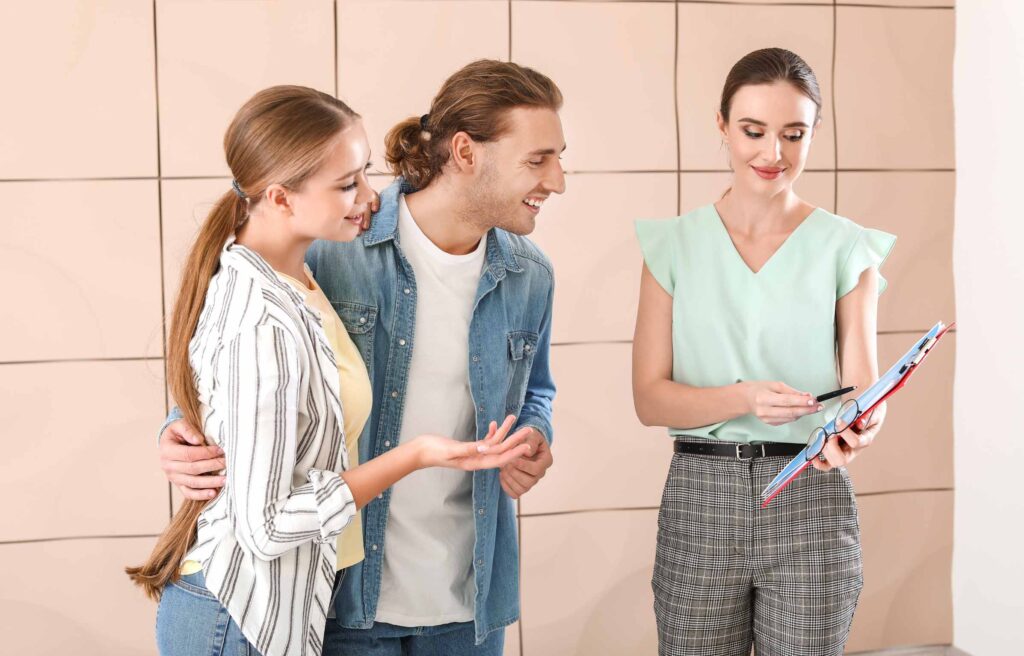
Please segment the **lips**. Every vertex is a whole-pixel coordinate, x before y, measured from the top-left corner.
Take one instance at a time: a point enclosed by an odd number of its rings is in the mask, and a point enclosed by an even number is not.
[[[759,177],[766,180],[774,180],[781,176],[781,175],[785,170],[784,168],[766,167],[758,167],[752,167]]]
[[[546,198],[539,198],[531,197],[523,200],[522,204],[526,206],[531,212],[535,214],[539,212]]]

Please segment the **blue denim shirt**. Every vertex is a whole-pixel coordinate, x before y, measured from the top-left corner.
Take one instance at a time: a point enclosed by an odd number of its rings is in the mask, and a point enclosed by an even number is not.
[[[318,241],[309,249],[306,262],[363,356],[372,382],[374,410],[359,440],[361,463],[397,446],[413,349],[417,347],[414,331],[418,291],[413,271],[402,252],[398,228],[399,194],[415,191],[400,178],[382,193],[380,207],[368,232],[352,243]],[[486,436],[489,422],[513,413],[518,416],[517,425],[536,427],[550,442],[553,436],[551,413],[555,389],[549,362],[554,273],[548,260],[528,239],[494,228],[486,234],[486,259],[476,295],[469,333],[469,382],[476,409],[477,436]],[[476,641],[481,642],[489,632],[514,622],[519,616],[517,527],[514,502],[502,491],[496,469],[473,473],[475,616]],[[373,624],[378,602],[390,496],[390,489],[365,507],[363,521],[366,560],[347,570],[335,605],[338,621],[347,628],[369,628]]]

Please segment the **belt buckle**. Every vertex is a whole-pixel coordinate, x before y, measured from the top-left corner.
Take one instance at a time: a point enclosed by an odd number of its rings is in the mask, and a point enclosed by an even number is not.
[[[748,444],[736,444],[736,458],[741,461],[746,462],[752,461],[754,457],[753,453],[748,457],[744,458],[742,455],[742,448],[746,446],[747,447],[751,447],[752,450],[754,448]]]

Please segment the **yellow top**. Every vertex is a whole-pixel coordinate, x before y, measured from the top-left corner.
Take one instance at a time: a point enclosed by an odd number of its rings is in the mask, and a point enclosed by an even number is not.
[[[372,392],[368,375],[363,358],[324,293],[306,268],[305,272],[308,283],[304,285],[294,278],[278,272],[279,276],[305,296],[306,303],[320,314],[325,335],[334,353],[340,376],[340,399],[343,410],[345,435],[350,467],[359,465],[358,439],[370,414],[372,403]],[[337,570],[344,569],[362,561],[365,557],[361,523],[361,513],[357,513],[351,522],[338,537],[337,550]]]

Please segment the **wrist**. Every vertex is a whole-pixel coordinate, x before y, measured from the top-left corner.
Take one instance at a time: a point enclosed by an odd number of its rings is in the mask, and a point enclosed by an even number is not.
[[[739,381],[732,386],[734,395],[734,406],[738,416],[755,413],[755,408],[752,399],[751,389],[752,385],[747,381]]]
[[[428,467],[426,448],[426,442],[422,436],[418,436],[403,446],[407,448],[402,465],[406,474]]]

